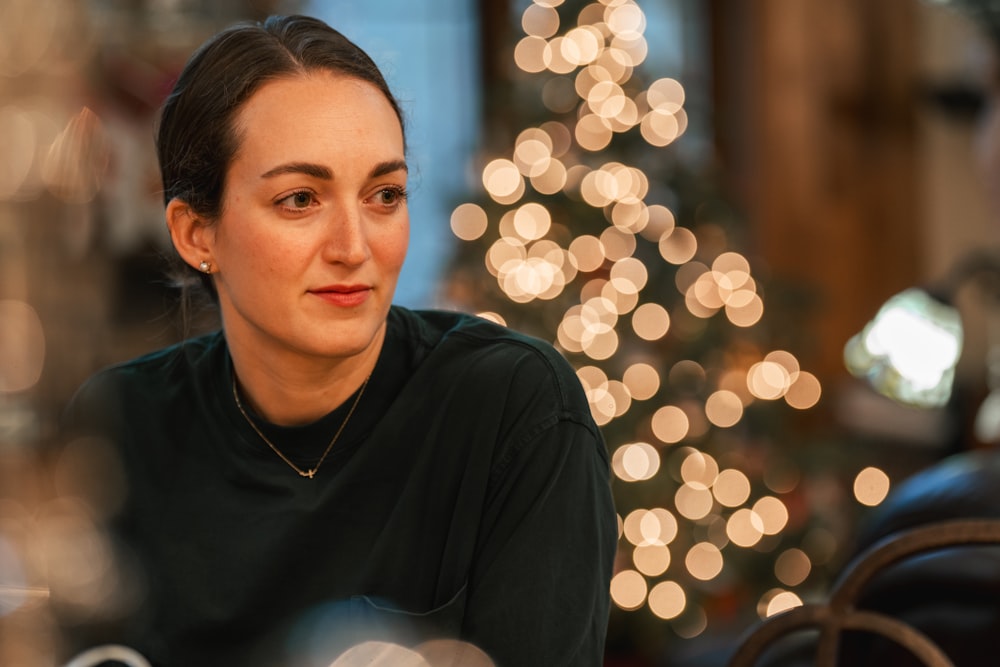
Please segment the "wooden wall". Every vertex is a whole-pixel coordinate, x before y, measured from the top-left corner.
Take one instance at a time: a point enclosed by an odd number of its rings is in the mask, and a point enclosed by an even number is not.
[[[920,225],[918,221],[915,57],[917,46],[916,2],[909,0],[826,0],[711,0],[715,117],[720,164],[738,201],[749,217],[756,249],[767,268],[774,293],[765,302],[786,310],[778,320],[796,328],[807,346],[805,363],[819,373],[827,385],[846,375],[841,359],[844,343],[865,324],[888,296],[920,280]]]

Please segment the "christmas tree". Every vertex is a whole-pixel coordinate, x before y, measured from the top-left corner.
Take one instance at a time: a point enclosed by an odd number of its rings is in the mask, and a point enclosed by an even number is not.
[[[687,159],[681,149],[688,124],[684,84],[669,73],[648,74],[643,66],[648,51],[644,10],[635,0],[604,0],[592,3],[537,0],[512,17],[518,28],[510,53],[510,74],[504,86],[489,93],[490,112],[503,119],[479,164],[482,189],[454,207],[450,226],[460,241],[445,284],[448,302],[554,343],[576,367],[608,446],[622,534],[611,592],[614,608],[609,643],[663,644],[665,624],[681,639],[712,632],[712,624],[745,625],[748,611],[768,615],[801,602],[800,587],[822,579],[817,570],[832,557],[834,530],[821,525],[837,518],[816,510],[818,488],[801,484],[808,465],[793,442],[794,414],[817,404],[821,385],[767,325],[763,285],[743,248],[748,244],[745,224],[717,188],[710,168]]]

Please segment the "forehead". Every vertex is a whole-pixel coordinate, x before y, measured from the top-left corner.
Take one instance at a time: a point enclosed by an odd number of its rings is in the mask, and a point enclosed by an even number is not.
[[[261,151],[268,152],[321,151],[330,156],[332,148],[337,153],[349,153],[368,150],[393,154],[379,156],[379,159],[401,157],[404,149],[401,123],[388,99],[378,87],[364,80],[325,71],[316,71],[272,80],[262,85],[244,104],[236,115],[235,126],[240,144],[237,156],[253,155]],[[297,155],[289,157],[300,159],[305,156]]]

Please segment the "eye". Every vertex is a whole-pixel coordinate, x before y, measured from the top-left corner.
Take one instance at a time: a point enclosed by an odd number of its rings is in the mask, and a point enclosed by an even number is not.
[[[315,197],[311,192],[302,190],[295,192],[279,200],[277,204],[287,209],[296,210],[303,210],[307,208],[315,202]]]
[[[398,187],[387,187],[378,191],[375,195],[374,199],[376,203],[389,208],[393,208],[398,206],[406,199],[407,195],[405,189]]]

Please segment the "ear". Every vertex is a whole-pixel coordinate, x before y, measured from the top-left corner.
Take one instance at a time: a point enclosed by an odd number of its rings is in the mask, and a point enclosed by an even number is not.
[[[213,237],[212,228],[192,210],[186,202],[175,197],[166,206],[166,220],[173,245],[183,260],[189,265],[197,269],[202,262],[214,263],[213,258]]]

